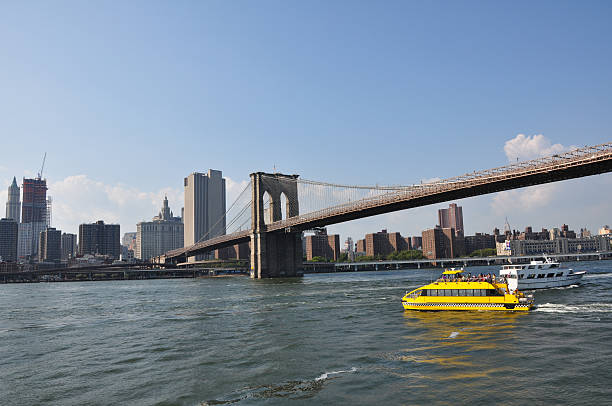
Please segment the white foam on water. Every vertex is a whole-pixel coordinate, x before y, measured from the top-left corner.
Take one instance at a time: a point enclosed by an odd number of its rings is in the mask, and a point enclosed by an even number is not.
[[[554,287],[549,289],[559,290],[562,290],[575,288],[581,286],[577,284],[573,284],[571,285],[559,287]]]
[[[345,373],[352,373],[357,371],[357,367],[353,367],[349,370],[344,370],[336,371],[326,372],[320,375],[319,377],[315,378],[315,381],[319,381],[327,379],[331,376],[340,374]]]
[[[612,277],[612,273],[590,273],[585,275],[582,277],[586,279],[597,278],[610,278]]]
[[[596,303],[576,305],[555,304],[551,303],[546,303],[539,305],[533,310],[537,312],[558,313],[608,313],[612,312],[612,303]]]
[[[457,332],[452,332],[447,339],[450,339],[455,338],[461,333]]]

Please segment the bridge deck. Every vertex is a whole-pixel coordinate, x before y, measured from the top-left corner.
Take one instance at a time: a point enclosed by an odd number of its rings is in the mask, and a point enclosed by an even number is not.
[[[595,146],[578,149],[566,153],[472,173],[430,183],[401,188],[380,195],[303,214],[268,224],[265,230],[269,232],[299,231],[409,208],[507,190],[540,184],[604,173],[612,171],[612,142]],[[203,241],[191,246],[171,251],[166,254],[166,258],[173,258],[186,255],[193,255],[242,242],[249,241],[251,230],[245,230]]]

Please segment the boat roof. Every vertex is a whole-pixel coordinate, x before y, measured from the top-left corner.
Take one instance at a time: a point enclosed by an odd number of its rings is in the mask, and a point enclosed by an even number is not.
[[[450,269],[446,269],[443,273],[443,275],[453,275],[458,274],[463,272],[463,269],[456,269],[452,268]]]

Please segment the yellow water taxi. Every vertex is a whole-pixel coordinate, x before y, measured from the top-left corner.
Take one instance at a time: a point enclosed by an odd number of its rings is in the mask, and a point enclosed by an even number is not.
[[[406,293],[402,300],[403,307],[407,310],[437,311],[444,310],[518,311],[529,311],[533,306],[533,295],[527,296],[517,290],[518,280],[514,274],[503,278],[487,275],[472,276],[464,274],[463,269],[449,269],[444,272],[441,278],[427,285]]]

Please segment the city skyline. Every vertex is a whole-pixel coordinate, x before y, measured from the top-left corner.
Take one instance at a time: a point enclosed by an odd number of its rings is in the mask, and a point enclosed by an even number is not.
[[[35,178],[44,151],[49,152],[45,171],[50,195],[54,197],[53,226],[75,234],[79,224],[103,219],[134,232],[137,223],[149,219],[166,193],[177,207],[183,206],[182,179],[190,172],[220,169],[227,180],[228,205],[254,171],[297,173],[304,178],[344,184],[405,184],[453,176],[581,146],[610,141],[612,91],[612,55],[608,45],[612,7],[605,3],[555,5],[554,1],[493,6],[481,1],[477,6],[395,3],[360,5],[340,1],[333,4],[284,4],[271,1],[256,5],[207,2],[184,9],[161,3],[101,4],[3,5],[3,14],[10,17],[0,27],[0,46],[6,61],[0,69],[3,148],[8,152],[0,165],[0,186],[7,188],[13,179]],[[457,201],[465,210],[466,234],[503,226],[505,216],[514,224],[531,224],[536,228],[565,221],[576,227],[595,229],[611,221],[605,203],[612,198],[612,178],[609,174]],[[412,235],[432,225],[423,221],[428,212],[445,206],[435,205],[329,227],[332,234],[357,235],[388,227]],[[33,148],[22,154],[24,140]]]
[[[420,231],[435,226],[437,221],[431,222],[427,214],[430,210],[435,211],[448,209],[450,203],[475,208],[489,201],[493,214],[489,213],[489,218],[493,218],[500,213],[493,208],[493,204],[503,201],[507,198],[516,198],[518,202],[524,203],[533,191],[536,210],[543,207],[544,211],[517,210],[526,215],[518,218],[503,214],[490,224],[483,222],[482,212],[467,213],[466,230],[467,234],[490,232],[495,228],[503,229],[502,220],[509,218],[513,229],[520,230],[528,225],[537,228],[553,227],[566,222],[576,229],[585,228],[595,231],[605,225],[612,223],[608,217],[602,216],[604,220],[597,222],[594,215],[590,216],[591,220],[580,221],[594,212],[576,210],[560,211],[557,202],[550,202],[551,196],[567,195],[572,188],[585,190],[590,187],[595,187],[603,180],[604,185],[612,180],[609,174],[596,176],[503,192],[420,207],[329,226],[330,233],[339,234],[344,238],[370,233],[379,228],[398,228],[405,235],[419,235]],[[103,215],[95,217],[85,212],[79,213],[84,220],[72,223],[77,231],[80,224],[94,222],[101,219],[127,218],[129,214],[122,211],[120,207],[128,202],[128,197],[122,195],[123,191],[135,198],[139,205],[132,205],[132,209],[150,205],[148,199],[155,199],[160,195],[166,197],[172,194],[178,205],[184,206],[184,192],[163,187],[159,192],[143,193],[127,188],[103,188],[109,197],[109,202],[116,204],[119,208],[114,212],[109,210],[95,211]],[[568,149],[558,144],[554,145],[542,141],[542,137],[516,137],[512,146],[520,157],[532,158]],[[228,200],[239,193],[247,181],[236,182],[224,176],[227,182],[227,190]],[[130,232],[138,222],[149,220],[143,219],[133,224],[119,220],[107,220],[111,223],[120,224]],[[54,203],[60,208],[60,222],[62,208],[70,207],[70,202],[55,199]],[[66,232],[73,232],[69,224],[67,228],[57,221],[51,225]],[[412,223],[412,227],[405,227],[406,219],[415,218],[419,221]],[[150,204],[155,207],[152,213],[159,211],[159,201]],[[93,190],[100,186],[100,182],[89,182]],[[505,149],[508,156],[510,150],[509,146],[513,142],[508,142]],[[594,185],[579,185],[592,179]],[[53,192],[51,188],[55,183],[48,183],[49,195]],[[549,211],[559,212],[561,216],[550,215]],[[574,192],[585,201],[586,195]],[[6,204],[8,193],[4,192],[4,199]],[[79,199],[71,204],[78,207]],[[595,202],[599,206],[605,210],[605,205]],[[550,204],[548,206],[538,206],[538,203]],[[528,220],[535,216],[539,221]],[[472,222],[475,217],[481,221]],[[564,199],[563,204],[567,206],[568,202]],[[22,189],[22,183],[17,185]],[[531,209],[528,203],[526,209]]]

